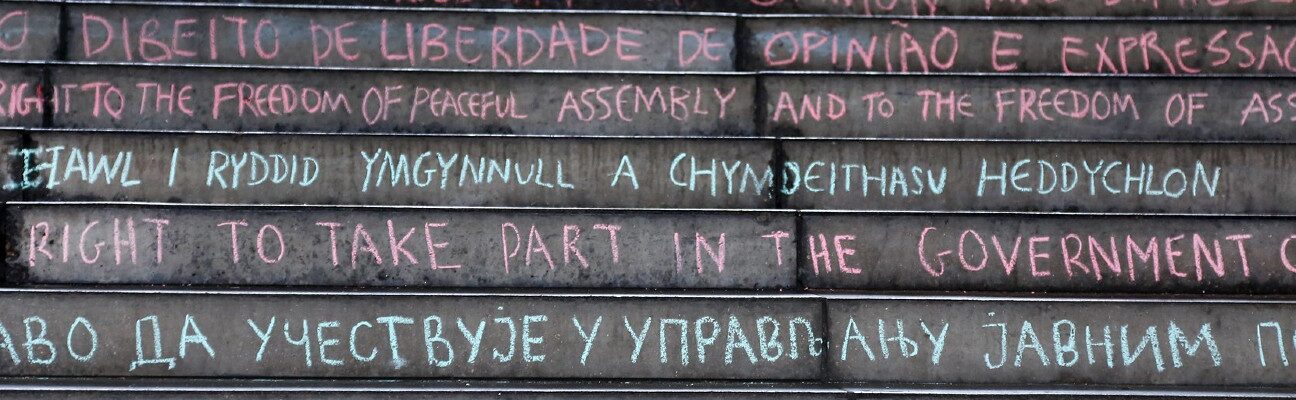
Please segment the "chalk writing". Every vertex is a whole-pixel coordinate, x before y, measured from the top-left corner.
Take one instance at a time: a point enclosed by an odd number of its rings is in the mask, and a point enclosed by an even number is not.
[[[142,310],[124,305],[127,298],[108,296],[66,296],[52,303],[43,296],[5,295],[6,307],[27,303],[34,308],[0,316],[0,369],[8,372],[132,376],[244,376],[248,374],[289,377],[332,376],[408,377],[457,376],[494,377],[525,376],[549,378],[606,376],[690,379],[725,377],[747,379],[790,375],[800,378],[818,377],[826,346],[822,319],[813,300],[769,301],[761,309],[735,310],[718,299],[634,301],[607,298],[575,303],[563,300],[452,297],[438,298],[278,298],[196,297],[167,301],[148,296],[132,298]]]
[[[1286,150],[1285,146],[1207,146],[1193,145],[1025,143],[971,143],[808,141],[795,140],[784,143],[788,156],[783,166],[781,190],[792,207],[831,209],[1121,211],[1225,212],[1261,212],[1285,209],[1276,199],[1292,196],[1279,187],[1275,193],[1274,182],[1285,182],[1283,174],[1263,172],[1255,155]]]
[[[751,12],[804,13],[818,13],[873,16],[930,16],[953,15],[1002,16],[1017,15],[1028,16],[1105,16],[1141,17],[1148,16],[1288,16],[1296,14],[1287,0],[1231,0],[1209,1],[1182,0],[1160,1],[1136,0],[1076,0],[1064,1],[1042,0],[994,0],[976,1],[942,0],[749,0]]]
[[[1071,74],[1153,74],[1184,75],[1222,73],[1261,74],[1289,74],[1296,71],[1296,32],[1282,25],[1250,24],[1133,24],[1116,22],[1052,23],[1045,26],[1031,23],[998,21],[993,26],[976,22],[946,21],[815,20],[779,19],[756,19],[748,22],[754,34],[741,48],[748,57],[748,69],[828,70],[839,71],[877,71],[909,73],[966,72],[1047,72]]]
[[[378,211],[364,212],[293,210],[226,212],[207,209],[38,207],[11,209],[14,220],[24,221],[16,235],[21,251],[9,261],[26,269],[14,275],[33,282],[163,283],[186,284],[403,286],[410,285],[483,287],[504,286],[575,287],[713,287],[778,288],[793,286],[795,259],[792,216],[716,214],[694,214],[687,218],[659,215],[607,214]]]
[[[176,7],[161,11],[152,7],[69,5],[71,27],[69,56],[75,60],[150,63],[205,63],[318,66],[345,66],[509,70],[522,69],[694,71],[724,71],[732,68],[734,20],[725,18],[646,16],[512,14],[500,15],[453,13],[365,12],[316,12],[278,9],[273,15],[251,10],[232,8]]]
[[[732,309],[732,299],[701,297],[686,299],[631,299],[597,296],[581,299],[393,295],[377,296],[186,294],[165,295],[116,293],[56,294],[12,292],[2,296],[8,313],[0,317],[0,369],[31,375],[197,376],[218,377],[250,374],[279,377],[422,377],[437,376],[574,378],[613,375],[620,378],[751,379],[792,374],[796,379],[877,380],[923,383],[960,382],[986,384],[1051,381],[1126,384],[1156,375],[1156,385],[1181,385],[1193,382],[1227,386],[1282,384],[1289,373],[1290,303],[1246,304],[1207,301],[1135,302],[1052,300],[990,302],[958,300],[901,299],[883,300],[746,299],[743,310]],[[1248,372],[1240,375],[1209,374],[1225,368]]]
[[[59,6],[51,4],[35,4],[10,3],[0,5],[0,60],[53,60],[58,46]]]
[[[1071,78],[913,77],[902,76],[857,78],[800,76],[776,76],[763,79],[764,90],[768,94],[765,133],[813,137],[836,136],[875,137],[959,137],[1037,139],[1274,140],[1287,136],[1282,128],[1290,125],[1296,99],[1282,81],[1242,79]]]
[[[173,129],[255,131],[322,131],[447,133],[581,134],[592,135],[752,135],[755,130],[752,115],[753,81],[742,77],[702,76],[591,75],[391,74],[369,73],[261,71],[256,73],[214,70],[146,70],[55,67],[51,98],[54,125],[64,127],[143,129]]]
[[[1144,144],[872,142],[817,140],[677,140],[494,138],[428,138],[385,136],[314,136],[310,143],[284,142],[260,135],[241,137],[195,134],[148,137],[128,134],[65,134],[46,132],[34,137],[32,145],[13,145],[5,153],[13,170],[0,187],[33,200],[84,199],[155,201],[355,204],[418,205],[503,205],[702,207],[770,207],[779,196],[788,200],[790,207],[816,209],[1042,210],[1220,212],[1287,212],[1290,208],[1286,171],[1289,146],[1240,144],[1219,146]],[[783,146],[788,157],[774,163],[774,146]]]
[[[32,68],[10,68],[0,68],[0,124],[5,126],[26,127],[40,126],[43,117],[46,113],[44,98],[48,89],[42,86],[39,70]]]
[[[1216,219],[1208,221],[1166,217],[1150,218],[1109,217],[1093,218],[1033,217],[912,216],[894,217],[864,215],[851,217],[806,216],[806,255],[802,256],[802,274],[814,287],[933,290],[1039,290],[1081,292],[1160,292],[1277,293],[1296,283],[1296,249],[1291,242],[1294,234],[1279,220]]]
[[[621,0],[617,1],[595,0],[323,0],[322,3],[400,6],[416,8],[520,9],[710,11],[757,13],[778,13],[835,14],[873,16],[931,16],[954,15],[995,16],[1112,16],[1133,17],[1156,16],[1270,16],[1278,17],[1296,15],[1286,0],[1228,0],[1206,1],[1186,0],[1164,1],[1140,0],[1000,0],[978,1],[946,0],[654,0]],[[294,0],[258,0],[257,3],[290,3]]]
[[[1279,343],[1287,336],[1289,322],[1272,314],[1290,305],[1267,306],[1184,303],[1055,302],[1051,301],[1004,302],[896,300],[828,301],[831,342],[840,343],[830,358],[832,379],[922,382],[973,382],[984,384],[1019,382],[1050,382],[1054,384],[1076,384],[1083,382],[1133,383],[1154,375],[1159,385],[1201,383],[1206,375],[1216,384],[1236,385],[1285,379],[1280,360],[1287,356]],[[1210,374],[1223,369],[1248,371],[1245,377]]]
[[[762,141],[494,138],[451,138],[320,135],[308,141],[283,141],[271,136],[188,135],[62,134],[40,133],[31,147],[13,145],[5,153],[14,169],[1,187],[7,192],[48,198],[149,199],[153,201],[355,204],[553,206],[587,205],[650,207],[765,207],[773,201],[773,176],[769,166],[774,143]],[[700,158],[691,164],[680,155]]]

